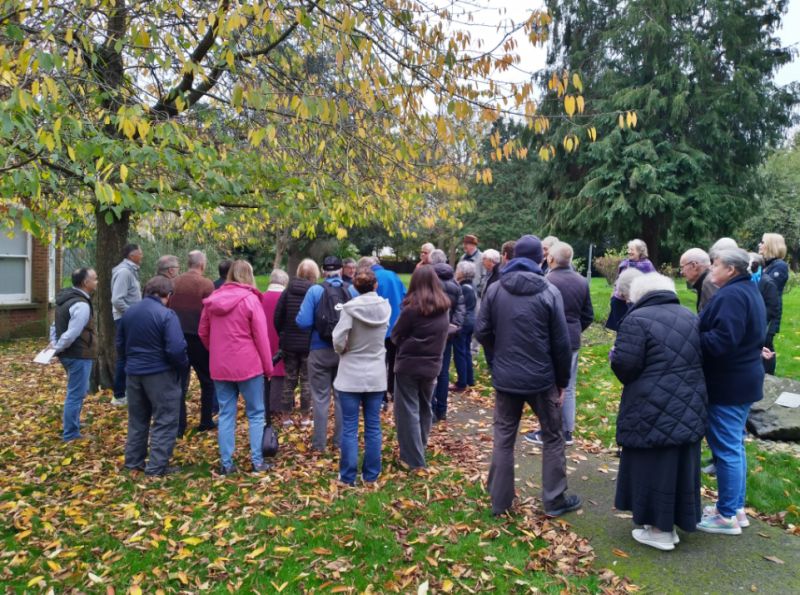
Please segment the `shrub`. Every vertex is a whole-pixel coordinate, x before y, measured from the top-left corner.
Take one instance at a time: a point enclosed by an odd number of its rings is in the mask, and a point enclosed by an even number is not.
[[[606,279],[609,285],[614,285],[618,274],[618,269],[620,264],[627,256],[627,248],[618,250],[608,249],[604,255],[593,259],[594,268]]]

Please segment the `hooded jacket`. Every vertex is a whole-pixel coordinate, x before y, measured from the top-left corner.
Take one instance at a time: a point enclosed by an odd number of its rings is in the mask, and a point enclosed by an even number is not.
[[[198,332],[201,340],[210,353],[210,373],[213,380],[236,382],[247,380],[260,375],[271,376],[273,371],[272,356],[269,343],[267,323],[261,303],[259,291],[254,287],[234,282],[227,282],[205,299]]]
[[[698,317],[680,304],[677,295],[669,291],[656,291],[646,295],[636,303],[621,321],[610,359],[611,367],[617,377],[624,385],[617,421],[617,443],[623,447],[636,448],[655,448],[696,443],[704,436],[706,424],[707,390],[703,373]]]
[[[388,300],[391,308],[391,315],[386,336],[388,338],[395,323],[400,314],[402,302],[406,294],[406,289],[401,279],[395,272],[384,269],[381,265],[374,265],[370,268],[375,274],[378,283],[376,291],[378,295]]]
[[[381,392],[387,390],[387,379],[385,357],[385,338],[392,311],[389,302],[373,291],[360,295],[343,304],[339,320],[333,332],[333,347],[340,356],[338,371],[334,383],[334,388],[339,391],[358,393]]]
[[[335,287],[340,287],[345,285],[341,277],[336,276],[328,278],[321,284],[312,285],[308,290],[305,295],[295,319],[298,329],[310,331],[311,335],[309,351],[324,349],[333,349],[332,343],[322,339],[315,327],[315,319],[316,311],[322,299],[324,292],[323,284],[328,284]],[[352,285],[347,287],[352,297],[357,297],[358,293]]]
[[[295,319],[307,292],[312,285],[311,281],[296,277],[290,280],[286,290],[281,293],[277,303],[273,319],[275,326],[280,338],[279,342],[281,351],[303,354],[308,354],[311,334],[310,330],[305,330],[298,327]]]
[[[438,263],[434,265],[434,269],[442,285],[443,289],[450,299],[451,303],[450,316],[451,334],[457,332],[463,324],[466,312],[466,308],[463,293],[460,285],[455,281],[453,268],[449,265],[445,263]]]
[[[113,320],[119,320],[127,310],[133,305],[141,301],[142,298],[139,277],[139,271],[140,267],[132,261],[126,258],[112,269],[111,286],[111,299]]]
[[[569,384],[572,350],[561,296],[558,290],[543,277],[539,265],[527,258],[515,258],[503,269],[500,281],[490,286],[479,311],[475,335],[478,341],[494,352],[492,371],[493,386],[499,391],[511,394],[526,395],[548,391],[553,385],[563,389]]]

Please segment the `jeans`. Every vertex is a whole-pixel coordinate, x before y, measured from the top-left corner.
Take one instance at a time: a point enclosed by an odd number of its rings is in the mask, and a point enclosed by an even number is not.
[[[465,333],[462,329],[453,339],[453,357],[455,364],[457,375],[456,385],[460,388],[464,388],[475,384],[474,377],[471,347],[472,333],[471,331]]]
[[[381,471],[381,459],[382,437],[380,416],[384,392],[356,393],[337,391],[337,396],[341,402],[342,416],[342,429],[340,467],[340,481],[352,485],[356,480],[358,457],[358,438],[359,410],[363,404],[364,428],[364,455],[362,465],[362,477],[364,481],[371,482],[376,481]]]
[[[576,403],[576,383],[578,367],[578,352],[576,349],[572,354],[570,374],[570,380],[565,392],[564,402],[562,408],[562,429],[566,432],[573,432],[575,425]]]
[[[714,456],[718,483],[718,495],[717,510],[722,516],[729,518],[735,515],[737,509],[745,507],[747,466],[745,447],[743,441],[743,434],[751,403],[739,405],[726,405],[708,404],[708,421],[707,440]]]
[[[433,397],[432,406],[433,413],[436,419],[442,419],[446,418],[449,384],[449,371],[453,347],[453,338],[448,338],[445,347],[442,360],[442,367],[439,374]]]
[[[239,392],[244,397],[248,421],[252,464],[257,466],[264,462],[261,448],[265,422],[264,411],[264,378],[262,374],[247,380],[235,382],[214,380],[216,393],[219,404],[218,431],[218,441],[222,467],[230,467],[233,463],[233,455],[235,448],[235,428],[237,412],[237,402]]]
[[[120,399],[125,397],[126,389],[125,359],[117,354],[116,363],[115,375],[113,383],[113,393],[114,397]],[[115,336],[118,335],[122,320],[120,319],[114,320],[115,332]]]
[[[59,358],[67,373],[67,389],[63,415],[63,441],[69,441],[81,437],[80,428],[80,416],[84,399],[89,389],[89,382],[93,364],[93,359],[71,358]]]

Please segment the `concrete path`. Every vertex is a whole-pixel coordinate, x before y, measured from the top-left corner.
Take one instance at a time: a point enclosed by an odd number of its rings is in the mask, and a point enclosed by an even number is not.
[[[617,511],[612,507],[619,459],[608,454],[591,454],[574,446],[567,449],[570,490],[583,496],[584,505],[582,511],[564,516],[579,535],[589,538],[597,556],[596,568],[612,568],[616,574],[627,577],[647,593],[704,594],[761,593],[780,595],[800,593],[800,538],[751,517],[751,526],[740,536],[711,535],[699,532],[689,534],[678,531],[682,542],[672,552],[662,552],[635,542],[631,536],[633,526],[630,514]],[[453,412],[448,411],[448,424],[451,430],[479,437],[490,448],[491,411],[469,400],[454,399]],[[520,434],[516,452],[518,496],[540,496],[541,451],[523,440]],[[527,413],[522,426],[530,425],[531,419]]]

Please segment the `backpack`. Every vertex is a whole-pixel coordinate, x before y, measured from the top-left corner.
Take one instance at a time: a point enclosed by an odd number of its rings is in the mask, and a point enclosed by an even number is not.
[[[350,300],[351,294],[345,285],[335,286],[328,283],[323,283],[323,294],[315,312],[315,317],[314,326],[320,337],[324,341],[331,342],[333,331],[340,318],[340,305]]]

